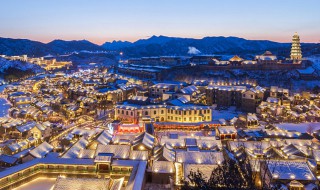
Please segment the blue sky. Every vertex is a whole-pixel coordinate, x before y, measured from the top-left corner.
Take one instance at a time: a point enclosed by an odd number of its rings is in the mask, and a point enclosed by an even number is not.
[[[79,40],[86,39],[98,44],[114,40],[123,40],[134,41],[141,38],[147,38],[153,35],[164,35],[169,36],[201,38],[205,36],[236,36],[251,39],[264,39],[285,42],[289,42],[294,32],[298,32],[302,42],[320,42],[320,0],[271,0],[265,1],[255,0],[133,0],[20,0],[2,0],[0,8],[0,37],[25,38],[46,42],[56,39],[71,40]]]

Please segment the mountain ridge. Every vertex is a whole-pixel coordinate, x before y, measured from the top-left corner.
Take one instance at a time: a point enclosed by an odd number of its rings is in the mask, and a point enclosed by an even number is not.
[[[267,40],[252,40],[231,36],[226,37],[222,36],[208,36],[200,39],[163,36],[156,36],[154,35],[146,39],[139,39],[134,42],[120,41],[105,42],[104,44],[100,45],[95,44],[87,40],[72,40],[68,41],[59,39],[52,41],[48,43],[44,43],[27,39],[17,39],[0,37],[0,54],[9,55],[19,55],[26,54],[29,56],[44,56],[49,54],[54,55],[61,55],[73,52],[86,51],[96,52],[111,51],[122,51],[126,57],[156,56],[167,55],[188,55],[188,48],[193,47],[203,54],[241,54],[246,53],[251,54],[260,53],[268,50],[276,53],[289,54],[291,43],[284,43]],[[313,43],[301,43],[302,49],[317,53],[320,49],[319,44]]]

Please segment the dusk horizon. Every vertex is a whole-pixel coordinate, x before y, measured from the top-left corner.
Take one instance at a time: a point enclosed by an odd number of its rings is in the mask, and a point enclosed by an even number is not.
[[[5,8],[0,13],[1,27],[0,36],[11,38],[21,38],[44,42],[49,42],[55,39],[72,40],[78,40],[85,39],[98,44],[115,40],[127,41],[131,42],[154,35],[159,35],[188,38],[201,38],[207,36],[234,36],[254,40],[269,40],[279,42],[290,42],[294,32],[298,32],[302,42],[320,43],[320,13],[316,9],[320,6],[320,2],[316,0],[305,1],[299,0],[285,0],[281,1],[271,0],[266,4],[260,4],[252,0],[239,1],[229,0],[223,2],[204,0],[200,2],[190,1],[171,1],[167,0],[159,2],[142,0],[134,1],[125,0],[120,2],[93,0],[95,1],[76,0],[64,1],[58,0],[53,2],[37,0],[28,1],[18,0],[14,0],[5,2]]]
[[[231,38],[229,37],[241,38],[247,40],[269,41],[273,42],[282,43],[291,43],[291,39],[295,32],[294,31],[291,35],[291,37],[285,37],[289,39],[290,40],[284,41],[277,40],[258,38],[247,38],[239,36],[221,36],[223,35],[212,36],[192,37],[176,36],[158,35],[154,35],[143,37],[145,38],[140,38],[129,41],[129,40],[116,39],[108,40],[97,43],[96,42],[89,39],[83,38],[85,39],[64,39],[60,38],[50,39],[44,41],[36,39],[28,38],[21,38],[17,37],[17,38],[12,37],[0,36],[0,38],[5,38],[21,40],[28,40],[35,41],[43,43],[49,43],[56,40],[69,41],[80,41],[84,40],[88,41],[97,45],[102,45],[105,43],[111,43],[115,41],[118,42],[128,42],[132,43],[136,42],[140,40],[146,40],[152,37],[165,37],[174,38],[189,39],[193,39],[200,40],[204,38],[212,38],[216,37]],[[301,38],[301,43],[320,43],[320,39],[319,41],[305,41],[302,39]]]

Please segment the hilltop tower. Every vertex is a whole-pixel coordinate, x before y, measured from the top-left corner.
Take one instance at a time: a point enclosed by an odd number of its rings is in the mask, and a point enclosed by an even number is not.
[[[296,33],[298,32],[296,32],[293,37],[292,42],[291,53],[290,58],[293,60],[300,60],[302,59],[302,55],[300,42],[300,38],[298,34]]]

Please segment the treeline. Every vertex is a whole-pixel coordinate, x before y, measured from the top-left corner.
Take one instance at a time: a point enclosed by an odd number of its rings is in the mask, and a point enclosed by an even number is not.
[[[24,71],[16,68],[11,67],[7,69],[3,72],[3,77],[5,81],[12,82],[18,81],[20,80],[25,79],[34,75],[35,73],[34,74],[33,70],[29,69]]]

